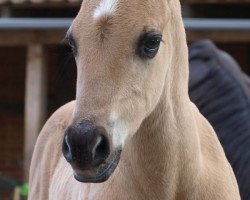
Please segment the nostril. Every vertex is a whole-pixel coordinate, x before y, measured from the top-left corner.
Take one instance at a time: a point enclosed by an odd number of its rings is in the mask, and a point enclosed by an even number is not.
[[[62,150],[66,160],[70,163],[72,162],[72,158],[70,145],[68,141],[68,136],[67,134],[64,138],[62,146]]]
[[[110,145],[106,130],[102,127],[94,126],[95,125],[90,126],[88,121],[88,123],[83,123],[76,127],[69,126],[66,130],[62,145],[62,151],[65,158],[69,163],[75,167],[77,167],[82,170],[88,170],[94,167],[97,167],[106,161],[110,153]]]
[[[99,135],[96,141],[96,143],[94,147],[92,153],[93,157],[93,161],[94,159],[98,164],[102,162],[108,157],[110,152],[109,143],[108,139],[103,135]]]

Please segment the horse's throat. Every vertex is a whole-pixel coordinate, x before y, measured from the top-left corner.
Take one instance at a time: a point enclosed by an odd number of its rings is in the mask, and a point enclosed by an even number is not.
[[[186,102],[182,102],[183,105],[177,105],[168,107],[165,101],[160,102],[152,114],[144,121],[139,130],[129,142],[127,146],[125,146],[123,160],[124,158],[125,167],[119,167],[125,173],[129,174],[128,177],[135,180],[135,181],[142,191],[147,191],[151,189],[152,193],[158,192],[159,199],[166,199],[161,197],[165,195],[175,195],[175,191],[177,191],[179,187],[186,187],[180,178],[183,176],[183,165],[190,173],[188,176],[192,177],[196,167],[196,163],[192,163],[193,160],[197,160],[199,154],[197,134],[192,133],[191,127],[194,122],[192,119],[192,112],[188,112],[188,106],[192,104],[187,100],[188,105],[183,107]],[[198,148],[195,151],[194,148]]]

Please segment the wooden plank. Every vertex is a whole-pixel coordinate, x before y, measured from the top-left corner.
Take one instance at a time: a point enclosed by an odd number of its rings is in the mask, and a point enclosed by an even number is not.
[[[7,18],[11,16],[11,11],[9,7],[7,6],[1,6],[1,11],[0,9],[1,13],[1,18]],[[1,0],[3,1],[0,0],[0,5],[5,3],[3,2],[5,1]]]
[[[250,4],[250,0],[180,0],[182,4],[201,4],[199,5],[206,4]]]
[[[189,30],[185,33],[187,33],[187,40],[190,42],[199,41],[197,40],[205,39],[209,39],[215,42],[225,43],[244,42],[250,42],[250,32],[248,31],[216,31],[218,30],[205,31]]]
[[[4,4],[8,2],[7,0],[0,0],[0,5]]]
[[[20,200],[20,187],[15,187],[14,190],[13,200]]]
[[[19,0],[11,0],[13,1],[10,5],[10,0],[0,0],[0,6],[4,5],[8,5],[8,7],[13,8],[53,8],[57,9],[72,8],[80,8],[80,6],[82,1],[80,0],[75,0],[61,1],[57,1],[39,0],[32,0],[32,2],[28,0],[22,0],[22,3],[16,3],[14,2]]]
[[[62,42],[65,36],[66,30],[67,29],[62,29],[64,30],[1,30],[0,33],[0,45],[3,46],[24,46],[36,43],[45,44],[58,44]]]
[[[24,167],[26,181],[28,180],[28,176],[30,163],[34,147],[36,140],[41,128],[45,121],[46,114],[46,110],[47,90],[46,62],[46,56],[42,45],[38,44],[28,45],[27,65],[26,74],[25,104],[25,140],[24,138],[25,144],[24,152],[25,162],[25,169]]]

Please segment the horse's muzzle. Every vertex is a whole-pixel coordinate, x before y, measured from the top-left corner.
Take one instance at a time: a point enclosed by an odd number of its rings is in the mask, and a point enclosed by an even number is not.
[[[110,156],[110,160],[109,158],[106,163],[102,164],[94,173],[95,174],[90,175],[82,174],[82,172],[79,173],[75,172],[74,173],[74,178],[80,182],[89,183],[100,183],[105,181],[109,179],[109,178],[112,174],[116,168],[119,162],[121,153],[121,150],[117,150]]]
[[[108,179],[115,169],[119,161],[121,151],[117,150],[112,153],[110,153],[111,150],[109,138],[105,128],[99,126],[95,126],[92,122],[88,121],[84,121],[75,127],[71,126],[66,129],[63,141],[62,147],[62,151],[65,158],[71,165],[74,171],[74,176],[78,181],[83,182],[102,182]]]

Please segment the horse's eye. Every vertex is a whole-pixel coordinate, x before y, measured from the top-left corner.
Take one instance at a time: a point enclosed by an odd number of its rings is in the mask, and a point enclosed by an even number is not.
[[[150,58],[148,59],[154,58],[158,51],[160,44],[162,40],[162,36],[160,33],[156,32],[148,32],[141,36],[141,37],[139,40],[138,48],[137,52],[140,57],[143,58]]]

